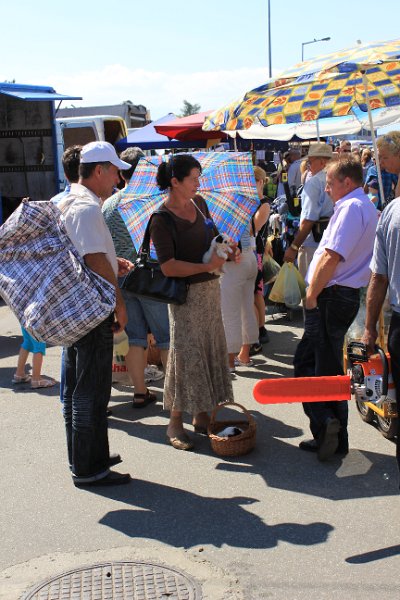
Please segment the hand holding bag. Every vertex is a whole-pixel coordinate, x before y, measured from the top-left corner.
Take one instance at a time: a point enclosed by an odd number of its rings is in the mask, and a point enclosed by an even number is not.
[[[128,273],[123,282],[121,288],[129,291],[139,297],[143,297],[164,303],[180,305],[186,302],[189,285],[184,277],[168,277],[163,274],[160,265],[157,260],[150,258],[150,224],[154,214],[161,215],[164,219],[168,220],[171,226],[175,246],[176,248],[176,236],[175,225],[172,218],[169,214],[163,211],[158,211],[151,216],[147,225],[142,245],[139,252],[134,268]]]

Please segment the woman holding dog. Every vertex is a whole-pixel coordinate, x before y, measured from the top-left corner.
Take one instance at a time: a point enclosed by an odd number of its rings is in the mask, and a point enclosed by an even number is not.
[[[168,190],[168,198],[161,208],[173,217],[175,228],[175,236],[162,217],[153,216],[150,232],[163,273],[167,276],[186,278],[190,285],[186,303],[182,305],[169,305],[170,333],[170,349],[164,388],[164,408],[170,410],[170,419],[167,431],[167,439],[175,449],[190,450],[195,446],[183,426],[183,412],[193,414],[192,422],[195,432],[206,434],[209,421],[209,413],[217,404],[233,400],[232,386],[228,369],[228,357],[220,307],[220,291],[219,278],[211,272],[220,269],[226,261],[214,252],[209,263],[204,264],[201,259],[210,246],[212,240],[218,233],[211,219],[206,202],[197,193],[201,171],[201,164],[192,155],[179,155],[159,165],[157,176],[157,184],[161,190]]]

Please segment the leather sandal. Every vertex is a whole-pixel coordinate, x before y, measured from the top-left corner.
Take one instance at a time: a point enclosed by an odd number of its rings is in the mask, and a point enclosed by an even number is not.
[[[137,394],[135,393],[133,397],[132,408],[136,409],[140,409],[145,407],[152,403],[152,402],[156,402],[157,398],[157,396],[149,390],[147,389],[146,393],[144,394]],[[144,400],[140,402],[135,401],[138,399]]]
[[[12,383],[17,384],[26,383],[30,381],[31,380],[31,376],[28,374],[23,375],[25,376],[19,376],[15,374],[14,375],[12,379]]]
[[[183,434],[182,434],[172,437],[167,436],[167,440],[169,444],[173,446],[175,449],[187,451],[191,450],[194,448],[194,444],[190,440],[187,435]]]
[[[35,380],[31,379],[31,388],[33,389],[46,388],[54,386],[56,383],[56,381],[51,379],[47,379],[43,378],[44,379]]]

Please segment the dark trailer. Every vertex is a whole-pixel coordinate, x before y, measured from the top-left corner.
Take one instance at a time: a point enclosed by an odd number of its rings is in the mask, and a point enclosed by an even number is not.
[[[0,83],[0,223],[4,222],[25,196],[37,200],[47,200],[59,192],[59,172],[55,123],[55,101],[58,105],[62,100],[82,98],[57,94],[53,88],[46,86],[23,85],[10,83]]]

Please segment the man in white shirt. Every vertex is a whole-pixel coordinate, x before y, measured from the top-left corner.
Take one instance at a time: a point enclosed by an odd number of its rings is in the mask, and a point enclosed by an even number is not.
[[[69,236],[88,267],[115,286],[116,294],[115,312],[72,346],[65,348],[65,386],[63,396],[69,462],[74,483],[78,487],[121,484],[130,482],[130,475],[111,472],[109,467],[122,461],[118,454],[110,455],[108,443],[107,406],[111,391],[111,377],[113,342],[113,332],[122,331],[127,322],[126,308],[117,283],[118,263],[112,239],[101,212],[101,198],[109,197],[119,182],[119,170],[129,169],[131,165],[119,159],[112,145],[106,142],[91,142],[83,147],[81,152],[78,183],[72,183],[70,192],[58,203]]]

